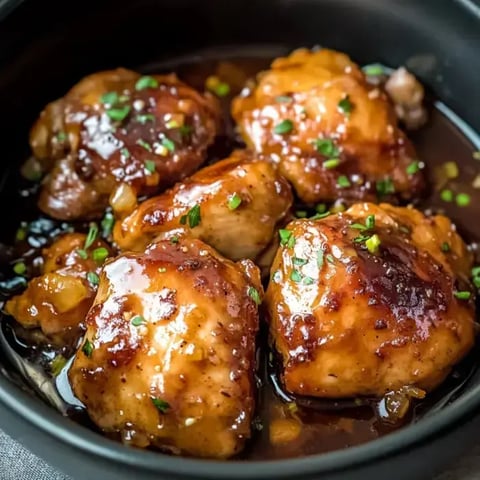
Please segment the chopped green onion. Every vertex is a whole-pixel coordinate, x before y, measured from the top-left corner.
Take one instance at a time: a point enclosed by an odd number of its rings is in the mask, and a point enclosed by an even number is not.
[[[119,97],[117,92],[112,91],[110,92],[104,93],[100,98],[100,102],[103,104],[111,105],[112,106],[118,103],[119,101]]]
[[[50,368],[51,374],[55,377],[57,377],[65,366],[67,362],[67,360],[63,355],[59,354],[55,356],[55,357],[50,364]]]
[[[387,177],[386,179],[380,180],[376,182],[376,190],[379,196],[382,197],[391,194],[395,193],[395,187],[393,182],[391,178]]]
[[[153,404],[157,409],[159,411],[163,414],[167,412],[170,407],[169,403],[163,400],[158,398],[150,397],[151,401]]]
[[[464,207],[469,205],[471,200],[470,195],[469,195],[465,193],[458,193],[456,197],[456,204],[460,207]]]
[[[466,300],[470,299],[471,295],[471,292],[467,291],[456,291],[455,293],[454,291],[454,296],[458,299],[462,300]]]
[[[257,289],[251,286],[248,289],[248,294],[253,300],[256,304],[257,306],[261,304],[261,300],[260,295]]]
[[[275,102],[280,103],[289,103],[293,100],[291,96],[285,95],[280,95],[275,97]]]
[[[298,218],[306,218],[308,214],[307,211],[302,210],[298,210],[295,212],[295,216]]]
[[[473,267],[471,271],[472,276],[480,276],[480,266],[475,266],[477,267]]]
[[[351,184],[348,178],[344,175],[340,175],[337,180],[337,185],[341,188],[347,188],[351,186]]]
[[[155,118],[156,117],[152,114],[139,114],[136,116],[136,120],[141,124],[145,124],[150,121],[154,122]]]
[[[322,219],[328,217],[331,213],[332,212],[328,211],[323,213],[318,213],[311,217],[310,216],[310,220],[317,220]]]
[[[291,120],[285,119],[275,126],[273,130],[275,134],[279,134],[281,135],[289,133],[293,130],[294,126],[293,122]]]
[[[282,246],[286,246],[285,245],[289,248],[293,248],[295,244],[295,238],[290,230],[282,229],[280,229],[279,232],[280,239],[280,243]]]
[[[353,104],[352,104],[348,95],[347,94],[344,98],[339,101],[338,106],[339,111],[347,116],[350,114],[353,109]]]
[[[145,160],[144,164],[145,168],[148,172],[152,174],[155,173],[156,169],[156,165],[155,161],[151,160]]]
[[[453,192],[452,191],[448,189],[445,189],[441,191],[440,196],[441,200],[445,201],[446,202],[452,202],[454,198]]]
[[[91,223],[90,226],[88,233],[85,240],[84,247],[85,251],[89,249],[96,239],[98,234],[98,227],[95,223]]]
[[[366,218],[365,225],[367,229],[373,229],[375,226],[375,215],[368,215]]]
[[[82,352],[89,358],[91,357],[94,349],[94,345],[87,339],[86,339],[84,344],[82,347]]]
[[[88,252],[84,249],[78,249],[76,252],[80,257],[81,258],[84,260],[88,259]]]
[[[99,247],[94,250],[92,254],[92,257],[94,261],[99,263],[103,263],[106,258],[108,257],[109,253],[106,247]]]
[[[147,323],[144,317],[140,315],[136,315],[131,319],[131,323],[133,326],[138,327],[142,325]]]
[[[365,241],[365,244],[369,252],[373,254],[377,253],[379,249],[381,242],[379,237],[376,233],[369,238]]]
[[[314,283],[314,279],[312,277],[306,276],[303,279],[302,283],[305,285],[312,285]]]
[[[228,95],[230,92],[230,87],[228,83],[224,82],[219,82],[212,90],[216,95],[220,97],[224,97]]]
[[[120,151],[120,153],[126,158],[124,159],[129,159],[130,157],[130,153],[128,149],[126,148],[122,148]]]
[[[136,144],[142,147],[146,150],[150,152],[152,152],[152,148],[151,145],[142,139],[138,139],[136,142]]]
[[[409,175],[413,175],[420,171],[420,162],[418,161],[414,161],[408,165],[406,169],[406,173]]]
[[[61,131],[57,133],[55,137],[56,138],[58,142],[62,142],[66,141],[67,137],[67,134],[65,132]]]
[[[290,275],[290,279],[295,282],[301,282],[302,278],[303,278],[299,271],[298,270],[293,269]]]
[[[441,248],[442,252],[446,253],[450,251],[450,247],[449,243],[445,242],[443,242],[441,246]]]
[[[333,264],[335,260],[332,254],[327,254],[325,257],[328,263]]]
[[[321,249],[317,252],[317,266],[321,269],[324,263],[324,251],[325,250]]]
[[[315,205],[315,211],[320,214],[326,213],[327,212],[327,208],[326,204],[322,203]]]
[[[201,221],[201,218],[200,205],[197,204],[188,211],[186,215],[183,215],[180,219],[180,223],[184,226],[187,222],[191,229],[199,225]]]
[[[236,193],[232,194],[234,195],[229,196],[227,203],[228,209],[232,211],[236,209],[241,205],[242,201],[241,197]]]
[[[340,163],[340,159],[338,158],[333,158],[323,162],[323,167],[326,169],[332,169],[337,167]]]
[[[14,273],[21,276],[25,274],[27,269],[25,263],[23,262],[18,262],[14,264],[13,269]]]
[[[179,242],[179,237],[175,235],[171,237],[170,242],[173,244],[178,244]]]
[[[362,67],[362,71],[368,76],[380,76],[385,74],[385,71],[383,66],[379,64],[369,64],[371,65],[366,65]]]
[[[106,212],[101,222],[102,232],[102,233],[104,237],[108,237],[111,233],[115,220],[113,214],[110,212]]]
[[[112,108],[107,110],[106,113],[109,117],[111,119],[115,121],[121,121],[125,119],[128,115],[130,111],[131,107],[127,105],[124,105],[124,106],[116,108]]]
[[[28,225],[24,222],[23,221],[20,227],[17,231],[15,235],[15,241],[20,242],[25,240],[27,236],[27,227]]]
[[[170,152],[172,153],[175,152],[175,143],[171,140],[165,137],[161,140],[161,144]]]
[[[309,262],[305,259],[297,257],[293,257],[292,260],[293,265],[300,266],[306,265]]]
[[[475,286],[475,287],[480,289],[480,277],[478,276],[477,276],[472,279],[472,280]]]
[[[158,85],[158,81],[154,78],[150,76],[142,76],[142,77],[138,79],[135,85],[135,90],[140,91],[149,88],[157,88],[159,84]]]
[[[98,275],[94,272],[88,272],[86,278],[87,276],[87,280],[91,283],[90,284],[94,285],[94,286],[99,284],[99,279]]]
[[[330,158],[334,157],[338,157],[339,153],[339,149],[335,145],[334,140],[327,138],[320,138],[316,140],[315,139],[314,143],[316,150],[323,155]]]

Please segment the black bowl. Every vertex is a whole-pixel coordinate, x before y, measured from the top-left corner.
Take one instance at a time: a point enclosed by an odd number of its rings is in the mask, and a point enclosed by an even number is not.
[[[407,64],[417,73],[430,90],[476,130],[480,132],[480,91],[478,87],[480,65],[480,6],[468,0],[203,0],[139,0],[135,1],[105,0],[86,0],[77,4],[54,0],[44,1],[0,0],[0,87],[0,131],[3,137],[1,171],[3,189],[0,196],[3,205],[11,204],[14,210],[16,173],[20,162],[28,153],[27,132],[35,117],[47,101],[57,97],[84,75],[93,71],[118,66],[135,67],[208,48],[223,49],[241,45],[254,50],[320,45],[346,51],[359,63],[378,61],[392,66]],[[36,453],[76,479],[97,478],[117,480],[123,478],[152,479],[317,479],[328,480],[367,479],[414,480],[431,476],[472,444],[478,436],[480,404],[480,371],[474,373],[457,398],[435,414],[426,416],[419,422],[367,444],[331,453],[297,459],[265,462],[219,462],[170,457],[160,454],[126,448],[64,417],[30,393],[0,355],[0,426]],[[7,212],[2,219],[5,233],[19,221]]]

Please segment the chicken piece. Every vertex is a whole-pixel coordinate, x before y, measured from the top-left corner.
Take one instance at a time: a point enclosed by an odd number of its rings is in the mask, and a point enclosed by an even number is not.
[[[26,289],[23,293],[8,300],[5,306],[6,313],[12,316],[25,328],[30,329],[39,327],[48,340],[59,346],[74,346],[84,330],[84,323],[85,317],[94,299],[98,282],[98,277],[103,261],[113,253],[106,243],[98,239],[94,240],[89,249],[84,249],[86,238],[86,234],[74,233],[69,233],[62,236],[43,252],[44,265],[43,274],[30,280]]]
[[[120,182],[130,185],[135,195],[152,195],[194,172],[205,160],[207,147],[213,142],[219,120],[219,107],[215,98],[209,94],[202,95],[178,80],[175,75],[141,77],[138,73],[124,69],[95,73],[83,79],[62,98],[47,105],[32,129],[30,136],[30,143],[34,155],[48,174],[44,180],[39,199],[39,208],[54,218],[66,220],[98,218],[108,204],[109,197]]]
[[[182,239],[176,245],[166,240],[153,244],[143,253],[122,254],[104,267],[97,296],[87,318],[87,330],[83,346],[77,352],[69,376],[74,393],[84,403],[91,418],[104,432],[119,432],[124,442],[139,447],[157,447],[174,453],[205,457],[226,458],[239,452],[250,435],[250,424],[254,410],[255,337],[258,327],[258,305],[263,295],[258,269],[248,260],[236,264],[222,257],[210,247],[196,239]]]
[[[300,199],[307,204],[342,199],[348,203],[358,200],[409,200],[420,194],[424,187],[423,164],[417,160],[413,146],[398,126],[393,108],[384,92],[368,83],[361,69],[344,54],[326,49],[314,52],[301,48],[288,57],[275,59],[270,70],[259,74],[257,88],[247,89],[232,102],[232,113],[248,146],[278,164],[280,172],[292,183]]]
[[[404,67],[400,67],[399,69],[395,70],[385,83],[385,90],[388,95],[394,104],[396,114],[398,119],[402,121],[406,127],[411,130],[418,129],[426,123],[427,119],[427,112],[423,104],[424,96],[424,88],[417,78]]]
[[[345,212],[317,220],[296,220],[281,231],[284,245],[279,249],[272,268],[273,278],[266,293],[266,303],[269,313],[271,338],[283,361],[283,381],[287,390],[295,394],[323,397],[383,396],[386,392],[414,386],[429,392],[442,382],[454,366],[472,348],[474,341],[474,293],[468,280],[473,258],[448,218],[441,216],[427,217],[415,209],[363,203],[353,206]]]
[[[203,169],[165,193],[144,202],[121,222],[116,222],[114,229],[114,239],[120,248],[138,251],[142,251],[148,243],[157,236],[176,237],[186,234],[204,241],[232,260],[238,260],[244,258],[255,259],[270,245],[278,224],[284,220],[289,212],[293,201],[290,187],[287,181],[277,173],[273,165],[264,161],[258,161],[248,152],[238,150],[230,157]]]

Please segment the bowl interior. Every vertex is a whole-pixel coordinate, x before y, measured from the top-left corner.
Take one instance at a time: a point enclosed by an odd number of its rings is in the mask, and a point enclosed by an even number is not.
[[[478,79],[473,72],[480,72],[480,11],[470,2],[406,1],[346,0],[240,0],[200,2],[193,0],[84,1],[73,16],[59,0],[48,0],[43,2],[27,1],[3,20],[0,30],[0,77],[0,103],[3,113],[0,119],[0,130],[4,139],[0,175],[3,180],[0,195],[4,204],[16,202],[19,164],[28,156],[28,130],[39,112],[47,102],[60,96],[81,77],[94,71],[122,66],[134,68],[154,62],[162,62],[197,51],[228,52],[236,46],[253,51],[259,56],[303,46],[321,45],[347,52],[360,64],[378,62],[393,66],[406,65],[419,76],[431,91],[475,130],[480,131]],[[298,471],[297,461],[242,465],[241,472],[212,462],[168,458],[147,452],[129,451],[65,419],[24,392],[22,381],[4,359],[0,375],[0,399],[22,417],[68,442],[95,454],[134,463],[139,462],[149,468],[189,473],[199,471],[242,478]],[[364,461],[418,442],[468,416],[480,406],[480,372],[475,370],[456,399],[440,411],[425,416],[421,422],[370,444],[317,457],[309,464],[312,471],[327,470],[342,464]],[[3,219],[5,232],[13,232],[20,219],[10,215]],[[0,240],[7,243],[12,240],[4,233]],[[0,16],[8,8],[0,2]]]

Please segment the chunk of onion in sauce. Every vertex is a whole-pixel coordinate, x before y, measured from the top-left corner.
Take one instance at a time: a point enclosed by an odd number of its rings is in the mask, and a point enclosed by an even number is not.
[[[113,210],[117,214],[124,215],[130,213],[136,207],[137,203],[137,199],[135,190],[130,186],[126,184],[122,183],[116,187],[112,194],[110,198],[110,204]]]

